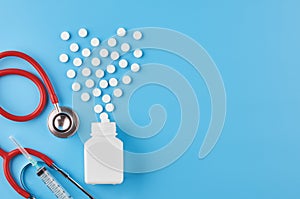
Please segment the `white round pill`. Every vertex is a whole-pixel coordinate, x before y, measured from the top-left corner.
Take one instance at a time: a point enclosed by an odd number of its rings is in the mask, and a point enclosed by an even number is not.
[[[107,40],[109,41],[107,42],[110,47],[115,47],[117,44],[117,40],[115,38],[111,38]]]
[[[116,51],[111,52],[111,56],[110,54],[111,59],[115,61],[116,60],[118,60],[120,56],[118,52]]]
[[[93,88],[94,86],[94,81],[91,79],[87,79],[89,80],[86,80],[85,84],[87,88]]]
[[[77,52],[79,49],[79,45],[76,43],[72,43],[69,48],[71,48],[69,49],[73,52]]]
[[[83,28],[81,28],[80,30],[79,28],[78,35],[83,38],[87,36],[88,34],[88,33],[87,29]]]
[[[130,49],[130,45],[127,43],[123,43],[121,46],[121,50],[124,52],[128,52]]]
[[[81,94],[81,100],[85,102],[89,101],[90,97],[89,93],[85,92]]]
[[[101,80],[99,83],[100,88],[107,88],[108,87],[108,83],[107,80]]]
[[[126,59],[121,59],[119,62],[119,66],[122,68],[126,68],[128,65],[128,63]]]
[[[91,60],[91,64],[96,67],[100,65],[101,61],[99,58],[94,58]]]
[[[108,114],[104,112],[100,114],[101,123],[103,120],[108,120]]]
[[[123,95],[123,91],[119,88],[118,88],[114,90],[113,93],[115,97],[121,97]]]
[[[69,40],[70,36],[69,32],[65,31],[63,32],[62,32],[60,36],[62,40],[66,41]]]
[[[134,57],[139,58],[141,58],[143,55],[143,51],[140,49],[136,49],[136,51],[135,49],[133,53]]]
[[[76,92],[80,90],[81,89],[81,85],[77,82],[74,82],[72,85],[72,90]]]
[[[82,60],[79,58],[74,58],[73,63],[73,65],[78,67],[82,65]]]
[[[100,105],[98,104],[94,106],[94,112],[99,114],[100,113],[103,111],[103,107]]]
[[[115,66],[111,64],[107,66],[106,71],[111,74],[115,72],[116,70]]]
[[[109,103],[105,105],[105,108],[107,112],[111,112],[115,110],[113,109],[115,108],[113,104],[111,103]]]
[[[101,41],[97,38],[95,37],[91,39],[91,42],[90,42],[93,47],[95,47],[99,46],[100,42]]]
[[[136,40],[140,40],[141,39],[143,35],[141,34],[143,33],[139,31],[135,31],[133,34],[133,38]]]
[[[99,97],[100,96],[102,92],[99,88],[95,88],[94,90],[93,88],[93,96],[95,97]]]
[[[91,53],[91,52],[88,48],[84,48],[82,51],[82,55],[85,57],[89,57]]]
[[[107,123],[111,121],[108,119],[104,119],[100,121],[103,123]]]
[[[124,37],[125,36],[127,32],[125,28],[121,27],[122,28],[118,28],[117,31],[117,35],[121,37]]]
[[[110,95],[106,94],[104,95],[103,95],[102,100],[104,103],[108,103],[112,100],[111,99]]]
[[[109,51],[107,49],[103,48],[104,49],[101,49],[99,53],[101,57],[107,57],[109,55]]]
[[[104,71],[101,69],[97,69],[99,70],[96,70],[95,74],[97,78],[102,78],[104,75]]]
[[[67,74],[67,77],[71,79],[75,77],[76,76],[76,72],[72,69],[69,69],[66,74]]]
[[[131,66],[131,71],[134,72],[138,72],[140,69],[140,65],[136,63],[133,63]]]
[[[115,78],[110,78],[109,81],[109,85],[113,87],[117,86],[118,84],[118,80]]]
[[[124,77],[123,75],[122,82],[125,84],[130,84],[132,80],[130,76],[126,75]]]
[[[90,69],[86,67],[87,68],[82,69],[82,71],[81,71],[83,76],[87,77],[91,75],[91,70]]]
[[[67,54],[61,54],[59,57],[60,62],[64,63],[68,62],[69,58]]]

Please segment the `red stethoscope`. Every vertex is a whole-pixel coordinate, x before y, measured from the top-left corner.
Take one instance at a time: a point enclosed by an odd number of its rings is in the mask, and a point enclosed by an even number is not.
[[[30,199],[34,199],[35,197],[23,188],[18,185],[11,173],[11,168],[10,168],[12,160],[17,156],[21,154],[20,150],[16,149],[10,152],[6,152],[2,149],[0,147],[0,155],[3,159],[3,168],[5,176],[10,185],[15,189],[15,191],[25,198]],[[46,165],[55,170],[65,177],[90,198],[93,199],[93,197],[82,187],[73,179],[66,173],[54,163],[54,161],[44,154],[32,149],[26,148],[26,151],[30,154],[42,160]]]
[[[13,121],[22,122],[28,121],[33,119],[37,117],[43,110],[47,102],[47,93],[45,87],[50,95],[51,101],[55,108],[50,114],[48,118],[48,128],[55,136],[63,138],[69,137],[73,135],[78,129],[79,124],[79,120],[77,115],[71,108],[67,107],[60,107],[58,103],[58,98],[55,92],[52,84],[46,73],[43,69],[40,64],[31,57],[24,53],[16,51],[6,51],[4,52],[0,52],[0,59],[7,57],[17,57],[22,59],[26,61],[32,65],[37,71],[41,77],[44,83],[37,77],[33,74],[27,71],[21,69],[13,68],[6,69],[0,70],[0,77],[8,75],[17,75],[25,77],[31,80],[37,87],[40,93],[40,100],[39,104],[35,110],[31,113],[24,116],[20,116],[14,115],[8,112],[1,107],[0,108],[0,114],[6,118]]]
[[[14,189],[21,195],[25,198],[33,198],[33,196],[25,190],[18,185],[13,177],[11,173],[10,162],[17,156],[21,154],[21,152],[17,149],[14,150],[10,152],[6,152],[2,149],[0,147],[0,155],[3,159],[3,163],[4,173],[7,180]],[[39,152],[32,149],[29,149],[27,148],[28,153],[37,157],[44,161],[47,165],[47,166],[52,167],[52,166],[54,162],[47,156]]]

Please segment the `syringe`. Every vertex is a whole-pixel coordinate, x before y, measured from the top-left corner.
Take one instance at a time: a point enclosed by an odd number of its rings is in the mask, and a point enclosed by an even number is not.
[[[43,166],[44,167],[39,166],[37,161],[34,159],[32,157],[26,150],[26,149],[21,146],[13,136],[9,136],[10,140],[17,146],[20,151],[32,165],[33,166],[37,169],[37,174],[41,179],[47,186],[55,195],[58,199],[72,199],[72,197],[70,195],[61,185],[47,169]]]

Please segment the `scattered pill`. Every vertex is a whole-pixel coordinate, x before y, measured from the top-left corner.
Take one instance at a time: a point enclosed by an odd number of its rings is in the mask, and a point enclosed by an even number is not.
[[[99,83],[100,88],[107,88],[108,87],[108,83],[107,80],[101,80]]]
[[[101,69],[97,69],[99,70],[96,70],[95,74],[97,78],[102,78],[104,75],[104,71]]]
[[[94,58],[91,60],[91,64],[96,67],[100,65],[101,62],[99,58]]]
[[[70,36],[69,32],[65,31],[63,32],[62,32],[60,36],[62,40],[66,41],[69,40]]]
[[[112,103],[109,103],[105,105],[105,108],[107,112],[113,112],[115,107],[114,106]]]
[[[104,119],[100,121],[103,123],[107,123],[111,121],[108,119]]]
[[[124,52],[128,52],[130,49],[130,45],[127,43],[123,43],[121,46],[121,50]]]
[[[110,78],[109,81],[109,85],[113,87],[117,86],[118,84],[118,80],[115,78]]]
[[[87,29],[84,28],[80,28],[78,32],[78,35],[83,38],[87,36],[88,34],[88,33]]]
[[[105,49],[101,49],[99,53],[101,57],[107,57],[109,55],[109,51],[108,50],[104,48]]]
[[[119,62],[119,66],[122,68],[126,68],[128,65],[128,63],[126,59],[121,59]]]
[[[70,50],[73,52],[77,52],[79,49],[79,45],[76,43],[72,43],[70,46]]]
[[[118,52],[116,51],[111,52],[111,56],[110,54],[111,59],[115,61],[116,60],[118,60],[120,56]]]
[[[73,63],[73,65],[78,67],[82,65],[82,60],[79,58],[74,58]]]
[[[107,40],[109,41],[107,42],[110,47],[115,47],[117,44],[117,40],[115,38],[111,38]]]
[[[100,116],[101,122],[109,120],[108,119],[108,114],[104,112],[100,114]]]
[[[104,95],[103,95],[102,100],[104,103],[108,103],[112,100],[111,99],[110,95],[106,94]]]
[[[114,90],[113,93],[115,97],[121,97],[123,95],[123,91],[119,88],[118,88]]]
[[[69,69],[66,74],[67,74],[67,77],[71,79],[75,77],[76,76],[76,72],[72,69]]]
[[[94,106],[94,112],[99,114],[100,113],[103,111],[103,107],[100,105],[98,104]]]
[[[117,31],[117,35],[121,37],[124,37],[125,36],[127,32],[126,29],[121,27],[122,28],[118,28]]]
[[[94,90],[93,88],[93,96],[95,97],[99,97],[100,96],[102,92],[99,88],[95,88]]]
[[[81,100],[85,102],[89,101],[90,97],[89,93],[85,92],[81,94]]]
[[[72,85],[72,90],[76,92],[80,90],[81,89],[81,85],[77,82],[74,82]]]
[[[95,47],[99,46],[100,42],[101,41],[97,38],[95,37],[91,39],[91,42],[90,42],[93,47]]]
[[[111,74],[115,72],[116,70],[115,66],[111,64],[107,66],[106,71]]]
[[[133,63],[131,66],[131,71],[134,72],[138,72],[140,69],[140,65],[136,63]]]
[[[89,57],[91,53],[91,52],[88,48],[84,48],[82,51],[82,55],[85,57]]]
[[[68,62],[69,58],[67,54],[61,54],[59,57],[60,62],[64,63]]]
[[[94,86],[94,81],[91,79],[87,79],[89,80],[86,80],[85,84],[87,88],[93,88]]]
[[[136,40],[140,40],[141,39],[143,35],[141,34],[143,33],[139,31],[135,31],[133,34],[133,38]]]
[[[86,67],[87,68],[82,69],[82,75],[86,77],[90,76],[91,74],[91,70],[90,69]]]
[[[130,76],[126,75],[124,77],[123,75],[122,82],[125,84],[130,84],[132,80]]]
[[[139,58],[143,56],[143,51],[140,49],[136,49],[136,51],[135,49],[133,53],[134,57]]]

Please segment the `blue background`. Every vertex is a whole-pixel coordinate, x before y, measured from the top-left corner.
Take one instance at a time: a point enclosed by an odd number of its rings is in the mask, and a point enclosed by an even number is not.
[[[37,59],[45,68],[52,81],[63,104],[72,105],[71,82],[65,78],[66,67],[58,62],[57,57],[66,48],[59,38],[60,32],[64,30],[75,32],[81,26],[87,27],[91,33],[106,38],[114,34],[116,29],[120,26],[131,28],[154,26],[169,28],[182,32],[193,38],[205,48],[216,63],[223,77],[227,94],[227,116],[222,136],[211,154],[203,160],[198,159],[198,151],[209,122],[209,97],[199,76],[199,86],[194,85],[198,97],[202,96],[201,108],[202,118],[198,135],[190,148],[178,161],[166,168],[155,172],[144,174],[126,174],[123,185],[83,186],[98,198],[116,198],[120,199],[143,198],[252,198],[262,199],[269,198],[298,198],[300,194],[300,144],[299,123],[300,103],[299,84],[300,62],[298,58],[300,50],[299,2],[295,0],[264,0],[242,1],[235,0],[221,1],[190,1],[161,1],[157,0],[149,1],[48,1],[20,1],[13,0],[0,2],[0,51],[14,49],[26,52]],[[47,115],[53,108],[49,102],[47,108],[38,119],[24,123],[16,123],[0,117],[0,147],[11,151],[14,147],[8,139],[8,135],[14,135],[24,146],[40,150],[50,156],[83,185],[83,146],[77,135],[65,140],[56,138],[49,133],[46,126]],[[5,77],[0,79],[0,104],[8,110],[19,114],[28,113],[38,104],[38,92],[34,85],[27,80],[19,77]],[[25,178],[30,188],[42,198],[54,198],[32,173]],[[7,183],[2,172],[0,172],[0,193],[3,198],[20,198]],[[6,59],[0,62],[1,69],[7,66],[19,66],[29,71],[33,71],[28,65],[18,59]],[[16,176],[24,162],[20,157],[13,167],[13,171]],[[67,184],[68,191],[79,198],[85,197],[72,186]],[[160,140],[155,140],[155,145],[160,146]],[[137,99],[143,98],[137,94]]]

